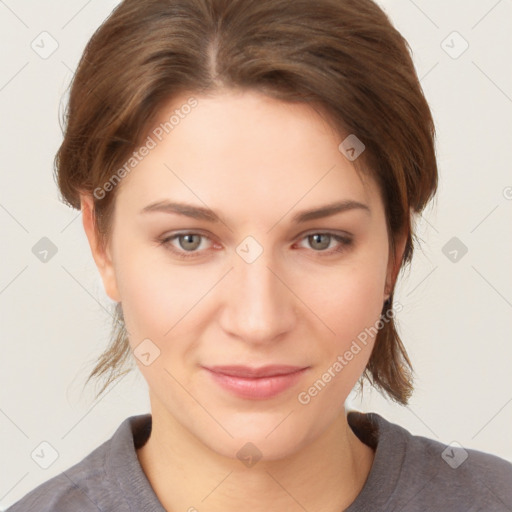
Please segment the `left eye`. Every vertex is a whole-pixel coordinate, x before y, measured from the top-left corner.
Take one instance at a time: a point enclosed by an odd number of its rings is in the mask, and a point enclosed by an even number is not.
[[[325,233],[319,232],[307,235],[302,239],[308,242],[309,246],[315,248],[315,252],[328,253],[341,252],[345,246],[348,246],[352,244],[352,237],[344,236],[328,232]],[[332,241],[336,242],[332,248],[331,244]]]

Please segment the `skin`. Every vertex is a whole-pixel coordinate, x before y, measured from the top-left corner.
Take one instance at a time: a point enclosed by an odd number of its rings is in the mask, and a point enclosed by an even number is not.
[[[132,350],[148,338],[161,352],[148,366],[135,359],[149,387],[153,427],[149,441],[136,454],[157,496],[167,510],[233,511],[242,509],[255,511],[339,511],[349,506],[362,488],[373,463],[374,451],[358,439],[347,423],[344,401],[364,370],[374,343],[373,339],[305,406],[298,401],[298,394],[308,389],[347,350],[360,332],[376,323],[395,280],[406,240],[405,235],[396,242],[396,265],[391,258],[383,204],[376,184],[368,178],[362,179],[338,148],[343,139],[312,108],[304,104],[287,104],[254,92],[225,91],[212,97],[196,96],[199,103],[118,185],[112,235],[105,250],[98,243],[93,223],[91,195],[82,194],[83,225],[108,296],[122,304]],[[242,399],[220,388],[200,365],[241,364],[258,366],[275,363],[310,366],[296,385],[268,400]],[[162,212],[139,213],[146,205],[161,200],[181,201],[215,210],[223,221],[215,223]],[[293,214],[349,198],[367,205],[370,210],[354,209],[298,225],[292,222]],[[250,264],[235,251],[248,235],[254,238],[264,251]],[[253,467],[245,467],[236,454],[249,441],[263,454]],[[186,102],[187,94],[164,106],[155,124],[168,120],[173,110]],[[353,244],[345,246],[329,236],[316,239],[308,235],[325,232],[353,236]],[[206,237],[178,238],[164,246],[157,240],[177,233],[198,232]],[[195,252],[196,256],[184,260],[170,250]]]

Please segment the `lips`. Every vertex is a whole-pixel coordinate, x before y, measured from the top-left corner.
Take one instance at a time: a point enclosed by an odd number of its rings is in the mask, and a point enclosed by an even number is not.
[[[253,367],[237,365],[231,365],[227,366],[221,366],[205,367],[212,372],[229,376],[245,378],[258,378],[278,376],[291,374],[304,369],[305,367],[285,365],[269,365],[257,368]]]
[[[253,367],[236,365],[224,366],[203,367],[206,371],[214,383],[218,385],[222,390],[243,399],[262,400],[273,398],[298,384],[303,375],[309,367],[305,367],[285,365],[269,365],[257,368]]]

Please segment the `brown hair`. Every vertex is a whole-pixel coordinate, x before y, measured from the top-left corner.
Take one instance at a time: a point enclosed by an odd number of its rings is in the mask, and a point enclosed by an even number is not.
[[[56,179],[65,203],[80,210],[79,191],[93,194],[96,231],[104,244],[108,239],[117,187],[99,199],[93,192],[107,182],[128,159],[146,135],[148,128],[162,106],[180,94],[213,94],[222,89],[256,90],[283,101],[307,103],[324,113],[340,134],[355,134],[366,148],[353,165],[376,180],[384,201],[390,246],[394,248],[395,237],[405,228],[407,240],[400,268],[411,262],[415,237],[411,220],[414,213],[419,214],[436,192],[438,181],[433,120],[412,62],[409,45],[378,6],[370,0],[126,0],[118,5],[88,42],[71,85],[65,121],[64,139],[55,158]],[[412,366],[391,318],[378,333],[374,348],[363,376],[398,403],[406,404],[412,392]],[[118,377],[130,353],[120,302],[115,309],[111,343],[88,377],[106,377],[100,394]],[[383,315],[392,310],[392,290],[390,300],[384,304]]]

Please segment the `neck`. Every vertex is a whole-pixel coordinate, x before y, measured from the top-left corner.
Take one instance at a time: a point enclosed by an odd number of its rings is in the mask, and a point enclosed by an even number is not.
[[[183,510],[207,510],[211,512],[227,512],[248,509],[254,512],[315,510],[325,512],[338,512],[348,507],[360,492],[370,471],[374,456],[373,450],[358,439],[348,424],[345,413],[340,414],[327,430],[312,442],[288,457],[276,460],[261,460],[248,468],[240,460],[223,456],[211,450],[164,411],[152,407],[152,429],[150,437],[146,443],[137,453],[140,463],[158,498],[168,512]]]

